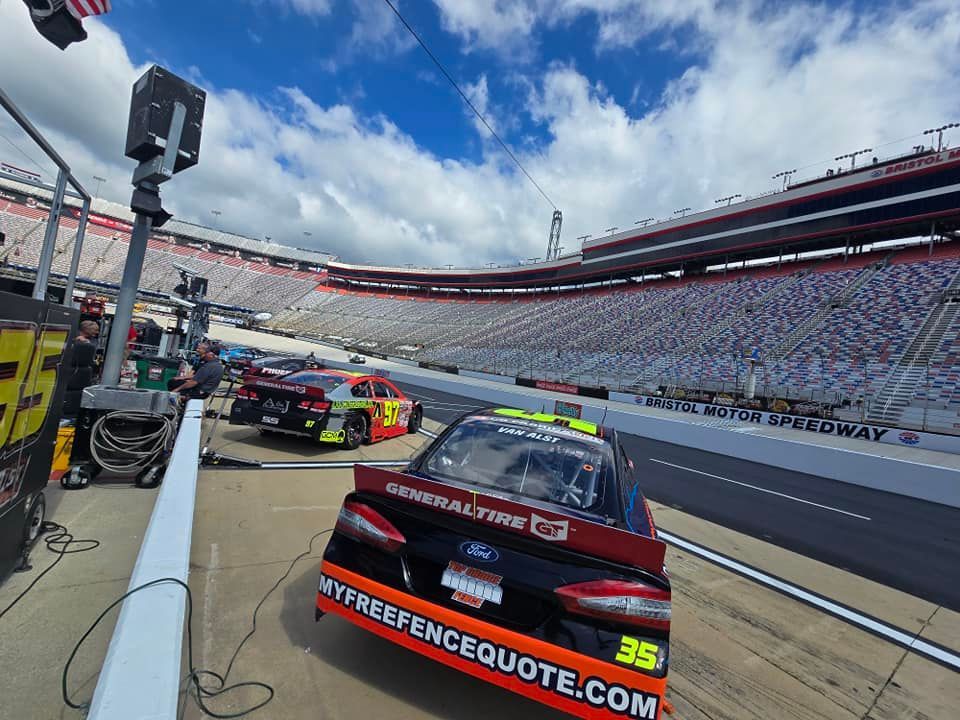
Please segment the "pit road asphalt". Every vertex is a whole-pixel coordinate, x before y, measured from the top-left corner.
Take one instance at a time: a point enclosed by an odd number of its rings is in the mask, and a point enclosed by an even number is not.
[[[649,499],[960,612],[960,510],[889,493],[622,433],[620,439],[636,468],[643,492]],[[478,400],[403,383],[397,383],[410,397],[423,403],[425,416],[446,425],[472,409],[484,407]]]

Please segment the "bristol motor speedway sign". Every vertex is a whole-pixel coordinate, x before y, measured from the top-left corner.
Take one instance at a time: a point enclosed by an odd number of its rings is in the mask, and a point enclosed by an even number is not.
[[[766,426],[786,428],[887,444],[960,454],[960,437],[831,419],[776,413],[683,400],[637,395],[634,402],[644,407],[675,411],[712,419],[721,419]]]

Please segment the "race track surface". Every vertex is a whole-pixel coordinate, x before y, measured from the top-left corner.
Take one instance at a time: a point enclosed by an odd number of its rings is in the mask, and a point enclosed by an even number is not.
[[[794,472],[622,433],[621,439],[639,474],[643,491],[649,499],[916,596],[955,610],[960,608],[960,510],[850,484]],[[445,425],[471,409],[483,407],[479,400],[400,383],[402,388],[424,404],[426,416]]]

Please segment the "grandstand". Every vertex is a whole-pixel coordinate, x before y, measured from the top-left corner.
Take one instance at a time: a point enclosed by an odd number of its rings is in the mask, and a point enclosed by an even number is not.
[[[960,356],[960,151],[926,151],[788,186],[782,191],[585,243],[580,253],[522,267],[464,269],[371,267],[341,263],[328,254],[284,247],[172,220],[149,240],[141,291],[169,292],[178,281],[174,261],[209,279],[209,299],[238,311],[271,311],[271,329],[412,359],[492,372],[651,392],[743,392],[752,352],[760,356],[756,377],[756,396],[812,401],[850,409],[875,422],[928,427],[930,413],[938,414],[938,426],[953,431],[960,424],[957,361]],[[77,282],[105,287],[119,283],[132,216],[121,206],[99,201],[88,230]],[[0,227],[9,237],[1,253],[5,266],[24,272],[36,268],[46,220],[45,198],[13,183],[0,192]],[[74,211],[60,222],[53,273],[67,272],[77,225]]]
[[[327,254],[288,248],[241,236],[215,231],[181,222],[171,221],[150,237],[142,274],[141,290],[169,293],[180,280],[173,262],[190,268],[209,280],[208,298],[223,307],[245,312],[275,311],[289,305],[326,278],[324,267],[332,257]],[[134,218],[128,208],[98,200],[88,225],[78,273],[78,286],[109,287],[119,285]],[[7,267],[32,272],[36,268],[45,231],[49,200],[28,186],[5,181],[0,187],[0,230],[8,236],[5,246],[0,249],[0,259]],[[52,273],[64,275],[68,272],[78,225],[76,208],[69,208],[60,221],[52,269]]]

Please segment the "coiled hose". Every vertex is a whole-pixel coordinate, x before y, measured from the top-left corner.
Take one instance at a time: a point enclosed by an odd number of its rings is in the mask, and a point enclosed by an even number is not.
[[[171,439],[176,434],[173,419],[160,414],[136,411],[113,411],[100,416],[91,428],[90,452],[93,458],[100,467],[115,473],[130,473],[139,471],[148,467],[166,450]],[[149,427],[149,423],[156,423],[158,428],[136,436],[120,434],[120,429],[129,423],[138,423],[145,427]]]

